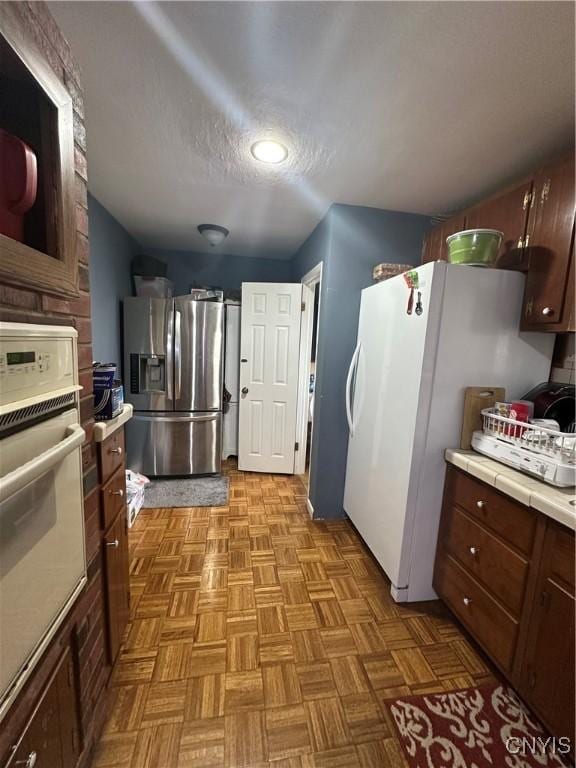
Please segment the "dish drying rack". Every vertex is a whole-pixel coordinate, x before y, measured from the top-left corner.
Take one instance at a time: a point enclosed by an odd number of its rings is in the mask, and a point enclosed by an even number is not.
[[[483,430],[474,432],[472,439],[472,447],[479,452],[517,469],[558,487],[571,487],[576,485],[576,433],[565,433],[536,424],[519,421],[500,415],[495,408],[481,410]]]

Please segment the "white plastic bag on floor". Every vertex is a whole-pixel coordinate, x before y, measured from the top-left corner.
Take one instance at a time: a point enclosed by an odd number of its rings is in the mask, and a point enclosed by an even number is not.
[[[126,470],[126,495],[128,514],[128,525],[131,527],[144,502],[144,495],[145,487],[150,481],[147,477],[139,473],[134,472],[130,470]]]

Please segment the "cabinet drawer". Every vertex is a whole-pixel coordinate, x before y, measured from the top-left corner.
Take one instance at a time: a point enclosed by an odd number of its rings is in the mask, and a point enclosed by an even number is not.
[[[504,670],[510,670],[517,638],[518,624],[479,584],[448,555],[441,555],[437,563],[435,578],[435,589],[451,609],[483,647]]]
[[[118,514],[123,508],[125,504],[125,495],[126,491],[125,484],[125,472],[123,464],[110,479],[101,489],[102,501],[103,529],[107,530]]]
[[[514,547],[527,554],[531,553],[534,540],[536,525],[536,514],[530,509],[499,493],[489,486],[450,467],[448,477],[449,483],[448,500],[461,507],[485,526],[493,531]]]
[[[520,615],[528,571],[528,562],[458,508],[452,507],[446,511],[446,519],[443,541],[445,549],[516,615]]]
[[[124,433],[123,428],[116,431],[100,445],[100,458],[101,482],[104,484],[119,467],[124,465],[125,452]]]

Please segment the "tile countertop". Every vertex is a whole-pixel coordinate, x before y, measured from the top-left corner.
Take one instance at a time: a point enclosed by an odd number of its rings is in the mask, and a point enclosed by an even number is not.
[[[133,404],[124,403],[123,410],[116,418],[109,420],[96,422],[94,426],[94,438],[95,442],[102,442],[110,436],[115,431],[133,417]]]
[[[573,530],[576,530],[576,488],[560,488],[547,484],[473,451],[458,449],[446,449],[445,456],[447,461],[471,475],[492,486],[523,504],[533,508]]]

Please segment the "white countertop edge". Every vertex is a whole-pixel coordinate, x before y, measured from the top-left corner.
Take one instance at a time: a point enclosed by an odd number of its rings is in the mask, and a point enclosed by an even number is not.
[[[536,479],[512,469],[494,460],[470,450],[456,449],[447,449],[444,456],[448,462],[527,506],[531,507],[571,529],[576,531],[576,506],[572,506],[569,502],[576,499],[576,488],[558,488],[544,483]]]
[[[123,409],[119,416],[113,419],[106,421],[101,421],[95,422],[94,429],[94,438],[95,442],[102,442],[106,439],[120,427],[133,417],[133,405],[128,403],[124,403]]]

